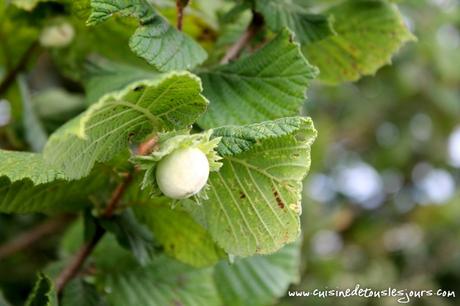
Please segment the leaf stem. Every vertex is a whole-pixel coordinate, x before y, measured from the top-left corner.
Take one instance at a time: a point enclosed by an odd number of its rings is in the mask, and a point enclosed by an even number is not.
[[[158,141],[158,137],[153,137],[151,138],[145,142],[139,145],[137,154],[138,153],[140,155],[146,155],[150,154],[156,145]]]
[[[106,230],[99,225],[97,225],[93,237],[82,246],[70,262],[61,272],[56,280],[56,288],[58,295],[60,294],[70,280],[72,280],[79,272],[87,259],[106,232]],[[119,184],[114,190],[106,207],[100,217],[108,219],[112,217],[119,204],[119,203],[130,184],[132,183],[136,169],[133,169]],[[138,153],[142,155],[150,154],[157,142],[157,137],[154,137],[139,145],[138,149]]]
[[[21,234],[14,239],[1,246],[0,247],[0,260],[1,260],[11,255],[26,249],[41,239],[58,231],[65,227],[72,221],[75,219],[75,215],[65,214],[67,215],[61,215],[54,218],[48,220]]]
[[[127,188],[131,183],[133,179],[133,173],[131,172],[126,175],[126,176],[122,182],[118,185],[112,194],[111,198],[102,216],[103,217],[107,218],[111,218],[118,205],[118,204],[121,199]]]
[[[14,81],[15,81],[17,74],[24,70],[32,54],[36,51],[39,46],[39,45],[38,41],[34,41],[24,53],[15,67],[9,71],[3,80],[0,84],[0,96],[4,95],[5,93]]]
[[[232,60],[236,59],[239,55],[242,50],[249,42],[259,31],[263,25],[263,17],[258,13],[253,11],[253,16],[251,21],[247,28],[240,38],[229,48],[224,56],[220,62],[220,64],[226,64]]]

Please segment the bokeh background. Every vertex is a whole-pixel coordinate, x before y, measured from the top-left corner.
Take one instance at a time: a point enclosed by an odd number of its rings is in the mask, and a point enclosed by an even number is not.
[[[354,288],[356,284],[379,289],[391,287],[402,289],[443,289],[456,291],[457,299],[427,298],[418,300],[412,299],[410,305],[460,305],[460,190],[460,2],[453,0],[412,0],[398,3],[412,31],[418,37],[418,42],[406,45],[393,59],[392,65],[381,68],[374,77],[366,77],[355,83],[332,88],[316,83],[310,91],[304,112],[313,118],[320,134],[313,148],[312,169],[305,183],[303,221],[304,234],[302,280],[290,289],[303,290],[345,288]],[[286,299],[279,305],[396,305],[395,299],[330,298],[324,299],[291,298]]]
[[[406,44],[393,59],[393,64],[380,69],[375,76],[365,77],[357,82],[331,87],[315,82],[309,91],[309,97],[303,112],[313,118],[319,133],[312,155],[312,169],[304,185],[302,268],[300,282],[290,290],[353,288],[358,283],[364,287],[380,288],[437,289],[454,290],[460,296],[460,25],[460,0],[400,0],[398,4],[418,42]],[[59,235],[53,235],[20,254],[0,260],[0,284],[10,301],[20,301],[28,293],[36,271],[55,258]],[[51,130],[67,119],[64,113],[47,113],[51,108],[39,101],[65,101],[75,111],[85,102],[77,87],[71,82],[62,84],[72,92],[52,89],[33,97],[38,106],[45,105],[38,112],[49,119],[47,129]],[[340,298],[315,299],[284,297],[278,306],[317,305],[397,305],[393,298],[380,299]],[[32,215],[18,216],[0,215],[0,243],[41,221],[45,217]],[[0,144],[15,142],[15,136],[9,126],[15,115],[14,110],[7,100],[0,100]],[[430,298],[412,299],[409,305],[460,305],[459,299]],[[52,83],[57,79],[37,80]],[[21,95],[19,91],[10,95]]]

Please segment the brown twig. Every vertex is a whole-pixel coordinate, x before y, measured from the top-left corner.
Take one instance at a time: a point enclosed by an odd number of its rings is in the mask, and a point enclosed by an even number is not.
[[[92,252],[105,233],[105,229],[98,225],[97,226],[93,237],[82,246],[67,266],[60,273],[56,280],[56,289],[58,294],[60,294],[70,280],[72,280],[78,273],[88,257]],[[132,183],[135,169],[132,172],[128,173],[121,183],[115,188],[105,209],[100,218],[111,218],[124,194],[131,183]],[[150,153],[155,146],[157,141],[156,136],[139,145],[138,150],[138,154],[145,155]]]
[[[39,46],[39,45],[38,41],[34,41],[24,53],[20,59],[18,63],[13,69],[9,71],[3,80],[0,84],[0,96],[2,96],[8,89],[15,80],[18,73],[25,69],[26,66],[29,61],[30,58]]]
[[[84,263],[86,259],[92,252],[105,233],[105,230],[101,226],[97,226],[94,234],[90,241],[86,242],[79,250],[75,255],[73,259],[68,266],[66,266],[64,270],[62,270],[55,282],[57,293],[60,294],[68,282],[75,277],[81,268]]]
[[[107,218],[111,218],[118,205],[118,204],[126,190],[126,189],[131,183],[133,179],[133,172],[132,174],[131,172],[126,175],[124,179],[116,188],[112,194],[111,198],[102,215],[102,217]]]
[[[25,249],[26,249],[39,240],[60,230],[68,225],[71,221],[75,219],[75,215],[60,215],[45,222],[21,234],[13,240],[8,242],[0,247],[0,260]]]
[[[226,64],[232,60],[236,59],[239,55],[242,50],[249,42],[259,31],[262,27],[263,23],[263,17],[259,14],[253,11],[253,17],[250,24],[240,38],[229,48],[224,56],[220,62],[220,64]]]
[[[155,147],[158,141],[158,137],[153,137],[151,138],[145,142],[139,145],[138,149],[137,154],[142,155],[146,155],[150,154]]]
[[[190,0],[176,0],[177,21],[177,29],[180,31],[182,31],[183,26],[184,10],[189,1]]]

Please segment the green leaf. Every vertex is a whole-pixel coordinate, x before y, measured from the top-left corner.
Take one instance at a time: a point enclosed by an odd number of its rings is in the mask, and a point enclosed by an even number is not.
[[[191,69],[200,64],[207,58],[207,54],[205,50],[189,36],[177,30],[172,26],[161,16],[156,16],[149,24],[139,27],[131,38],[130,43],[130,47],[134,52],[156,68],[161,71],[165,71],[187,69]]]
[[[28,306],[58,306],[56,292],[53,285],[51,280],[43,273],[39,273],[38,278],[31,293],[28,298],[25,305]]]
[[[161,16],[154,11],[150,3],[144,0],[125,1],[121,0],[91,0],[92,12],[87,23],[90,25],[95,25],[106,20],[115,14],[127,17],[133,17],[139,19],[140,25],[131,38],[129,43],[131,50],[139,56],[143,58],[157,69],[163,71],[190,69],[203,62],[207,57],[206,51],[196,42],[192,38],[176,29],[172,26]]]
[[[316,135],[316,130],[315,132],[310,118],[306,119],[299,117],[293,117],[291,118],[286,118],[255,124],[244,126],[239,126],[223,127],[215,129],[213,135],[215,137],[222,137],[218,147],[218,153],[223,156],[236,156],[252,149],[259,144],[260,139],[266,139],[275,138],[288,135],[293,134],[301,130],[307,126],[307,130],[312,130],[313,139],[309,139],[307,140],[313,142]]]
[[[234,62],[200,74],[203,82],[204,94],[211,102],[208,112],[199,122],[200,126],[207,128],[230,124],[245,124],[273,119],[288,116],[297,115],[301,106],[305,99],[305,94],[310,80],[316,76],[318,70],[310,65],[301,54],[298,44],[291,40],[289,31],[283,30],[276,38],[261,50],[247,57]]]
[[[91,0],[61,0],[65,3],[70,6],[72,14],[82,19],[87,19],[89,16],[91,12],[91,8],[90,4]]]
[[[63,174],[47,165],[40,154],[33,153],[6,151],[0,149],[0,212],[11,213],[53,212],[73,210],[85,203],[88,194],[100,189],[103,182],[104,173],[102,172],[97,175],[93,175],[84,180],[68,182]]]
[[[88,196],[102,187],[104,181],[102,177],[89,177],[82,180],[71,182],[61,181],[35,186],[27,180],[11,184],[7,178],[2,177],[0,180],[0,212],[5,213],[33,213],[37,212],[44,213],[53,213],[79,210],[84,205],[88,203]]]
[[[223,251],[217,247],[207,231],[188,214],[178,208],[171,209],[169,201],[165,199],[152,199],[141,205],[134,206],[134,210],[138,218],[150,228],[154,235],[156,240],[162,245],[166,254],[180,261],[196,267],[203,267],[213,265],[225,255]]]
[[[38,116],[42,118],[45,121],[59,122],[64,121],[64,122],[72,118],[77,114],[81,112],[85,109],[84,97],[81,94],[71,93],[61,88],[49,88],[41,91],[33,96],[32,100]]]
[[[303,44],[321,40],[331,35],[334,35],[333,24],[333,18],[327,15],[311,14],[307,13],[305,9],[301,5],[291,1],[292,0],[256,0],[256,11],[260,12],[263,16],[270,29],[277,32],[286,27],[290,29],[296,34],[296,38]]]
[[[120,245],[132,251],[133,254],[140,263],[144,265],[150,260],[154,251],[153,236],[149,228],[139,222],[131,209],[123,210],[123,213],[115,216],[108,220],[101,220],[101,223],[104,228],[115,235]]]
[[[24,76],[18,76],[18,82],[22,100],[23,112],[23,122],[26,139],[30,146],[34,152],[41,152],[43,148],[46,143],[48,136],[41,122],[39,117],[37,115],[33,105],[29,89]]]
[[[151,79],[159,75],[157,72],[153,71],[144,70],[140,68],[124,64],[105,61],[103,62],[99,62],[88,65],[87,81],[86,81],[85,86],[87,97],[87,102],[90,104],[98,101],[104,94],[123,89],[130,84],[136,81]]]
[[[405,42],[415,40],[415,38],[407,28],[400,14],[395,5],[382,1],[369,0],[365,1],[354,1],[350,0],[333,8],[326,13],[333,15],[335,19],[334,28],[337,35],[304,46],[303,50],[307,58],[321,70],[320,78],[324,83],[334,84],[346,81],[354,81],[365,75],[373,74],[382,66],[391,62],[391,57]]]
[[[283,296],[291,283],[299,281],[300,277],[299,273],[300,259],[300,243],[293,243],[284,247],[274,254],[262,256],[255,256],[247,258],[237,258],[234,263],[222,262],[216,266],[214,274],[215,282],[224,305],[241,306],[257,306],[272,305],[275,300]]]
[[[110,236],[106,236],[95,251],[95,263],[100,272],[97,276],[98,281],[107,292],[106,297],[109,305],[114,306],[140,305],[147,306],[181,305],[186,306],[209,305],[220,305],[218,294],[214,284],[212,268],[199,269],[180,263],[165,256],[159,256],[146,266],[141,266],[135,262],[130,254],[120,253],[121,249],[109,240]],[[110,260],[106,257],[110,253]]]
[[[82,278],[78,278],[71,281],[65,288],[63,292],[61,306],[101,306],[106,305],[103,300],[101,296],[94,286],[86,282]]]
[[[35,185],[44,184],[58,180],[64,180],[65,176],[59,171],[48,166],[44,161],[41,154],[25,152],[11,151],[0,150],[0,177],[6,176],[11,183],[28,179]]]
[[[149,306],[178,305],[188,306],[203,305],[218,305],[218,296],[213,282],[212,273],[212,269],[198,269],[187,266],[171,260],[165,257],[162,257],[157,259],[154,265],[143,268],[135,268],[129,271],[108,277],[106,284],[112,291],[107,298],[112,306],[141,305]]]
[[[90,0],[91,10],[91,14],[87,21],[87,25],[95,25],[104,21],[110,18],[115,14],[125,17],[132,17],[142,20],[140,21],[148,20],[150,15],[153,14],[152,8],[146,1],[142,0],[132,0],[128,1],[120,0]]]
[[[268,122],[240,127],[225,127],[214,130],[213,137],[223,137],[217,151],[223,158],[223,166],[220,171],[211,173],[209,180],[210,189],[208,193],[209,199],[200,206],[185,206],[195,217],[201,214],[203,222],[216,242],[228,253],[240,256],[273,253],[286,244],[293,241],[298,237],[300,230],[301,197],[302,181],[310,167],[310,148],[316,136],[316,132],[310,119],[291,117]]]
[[[187,72],[172,72],[152,80],[136,82],[121,91],[105,95],[85,112],[67,123],[51,136],[44,150],[45,160],[63,171],[69,178],[76,179],[88,175],[96,162],[105,162],[111,160],[115,155],[128,148],[130,141],[142,141],[145,137],[154,132],[185,128],[192,124],[205,110],[207,106],[207,101],[201,94],[201,83],[197,77]]]

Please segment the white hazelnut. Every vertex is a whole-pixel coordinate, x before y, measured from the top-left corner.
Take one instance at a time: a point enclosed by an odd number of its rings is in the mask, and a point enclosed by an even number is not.
[[[177,150],[164,158],[158,163],[156,171],[156,178],[158,186],[164,195],[174,199],[184,199],[196,194],[205,186],[209,176],[209,163],[206,155],[199,148],[186,148]]]

